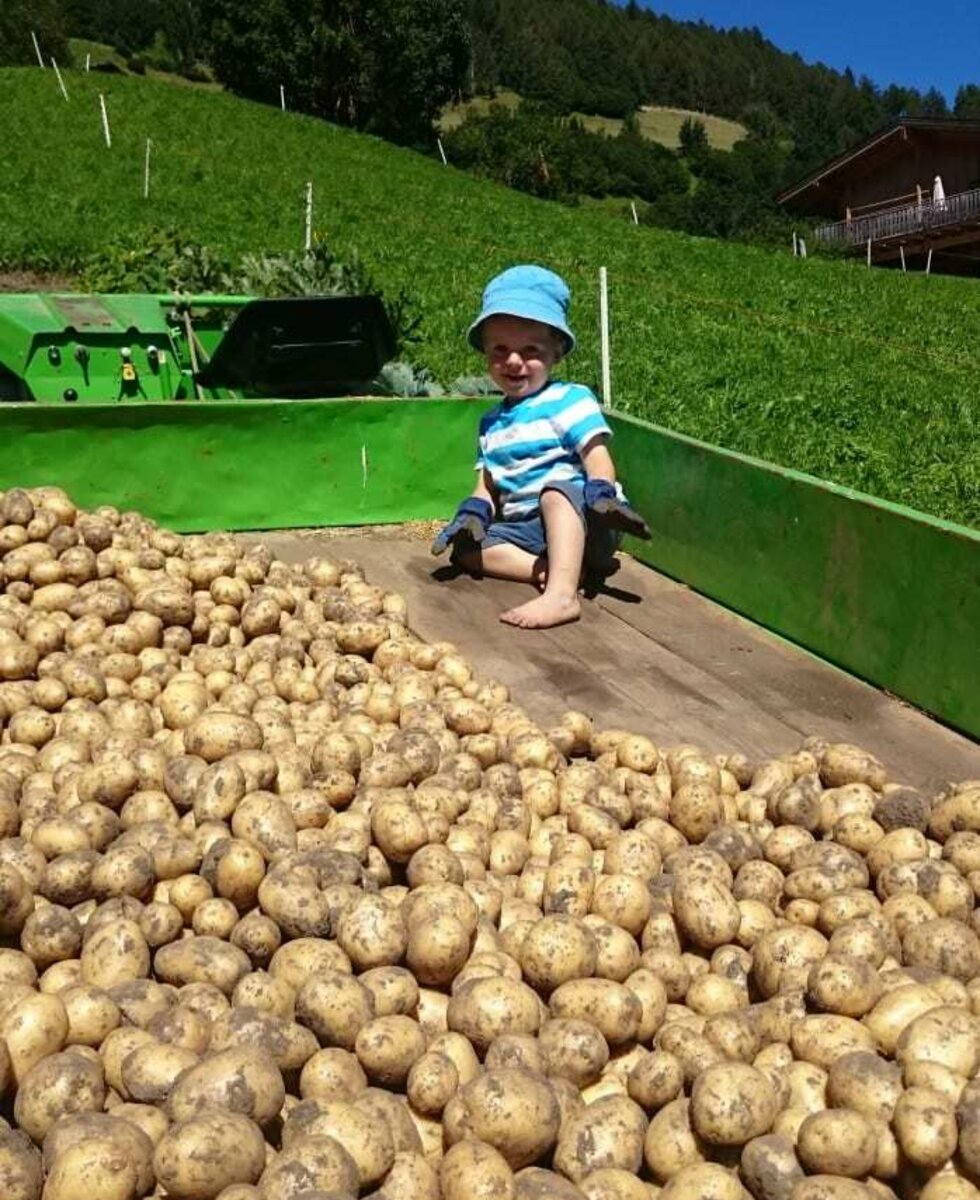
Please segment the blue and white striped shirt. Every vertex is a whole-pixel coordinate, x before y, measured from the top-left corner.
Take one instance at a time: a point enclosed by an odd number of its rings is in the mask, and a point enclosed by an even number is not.
[[[611,436],[611,431],[591,390],[580,384],[551,381],[536,393],[516,402],[505,400],[484,416],[480,421],[477,469],[486,469],[498,491],[503,519],[514,519],[530,515],[537,510],[541,491],[548,484],[557,482],[584,481],[586,477],[580,455],[583,448],[598,435]]]

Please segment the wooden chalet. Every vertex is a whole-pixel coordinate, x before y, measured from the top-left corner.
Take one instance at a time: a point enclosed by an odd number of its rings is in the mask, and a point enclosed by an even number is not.
[[[814,231],[818,242],[840,246],[867,257],[869,262],[925,267],[946,273],[980,275],[980,120],[899,118],[780,193],[776,199],[790,211],[830,219]]]

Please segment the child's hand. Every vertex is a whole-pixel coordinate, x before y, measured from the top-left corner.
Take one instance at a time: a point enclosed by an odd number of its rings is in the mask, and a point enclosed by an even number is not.
[[[483,541],[494,516],[494,509],[490,502],[478,497],[469,497],[460,504],[452,521],[443,528],[431,544],[431,554],[439,555],[445,552],[451,542],[462,535],[466,535],[478,544]]]
[[[593,478],[587,480],[584,486],[584,499],[587,507],[601,517],[609,526],[648,541],[651,536],[649,528],[641,516],[629,504],[624,497],[620,498],[615,485],[605,479]]]

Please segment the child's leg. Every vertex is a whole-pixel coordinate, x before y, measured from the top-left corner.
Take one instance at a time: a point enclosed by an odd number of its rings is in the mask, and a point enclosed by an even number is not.
[[[547,544],[547,578],[542,595],[501,615],[501,621],[524,628],[546,628],[576,620],[580,614],[578,591],[585,546],[585,527],[582,517],[565,494],[555,489],[547,489],[542,493],[540,506]]]
[[[508,543],[498,543],[487,548],[458,551],[453,555],[453,561],[465,569],[474,573],[541,586],[545,581],[547,564],[543,555],[536,555],[516,545]]]

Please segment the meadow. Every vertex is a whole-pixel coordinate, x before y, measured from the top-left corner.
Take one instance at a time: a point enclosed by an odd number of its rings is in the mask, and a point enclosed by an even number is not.
[[[0,205],[0,265],[69,268],[114,239],[137,240],[153,228],[169,227],[224,254],[302,246],[306,181],[315,183],[315,228],[339,254],[359,253],[386,291],[407,290],[422,311],[422,339],[411,356],[444,381],[481,369],[462,336],[489,275],[517,261],[545,262],[567,276],[575,295],[573,320],[581,342],[568,373],[596,387],[599,378],[598,267],[609,268],[615,407],[674,429],[961,523],[980,526],[980,449],[975,352],[980,293],[975,282],[867,269],[862,266],[702,239],[632,225],[598,209],[559,207],[468,176],[427,157],[322,122],[214,93],[144,79],[65,72],[70,101],[65,104],[50,70],[0,70],[0,107],[7,135]],[[151,197],[142,198],[145,137],[153,140]],[[103,144],[98,92],[105,94],[114,142]]]
[[[642,136],[674,150],[680,145],[680,130],[686,118],[693,117],[704,125],[709,144],[716,149],[728,150],[746,134],[746,128],[736,121],[690,110],[659,106],[643,106],[637,115],[637,123]],[[441,129],[453,129],[461,123],[469,111],[485,114],[493,103],[511,109],[516,108],[522,99],[517,93],[501,88],[493,99],[478,96],[460,104],[447,107],[440,118]],[[575,113],[587,129],[616,137],[623,125],[622,119],[581,113]]]

